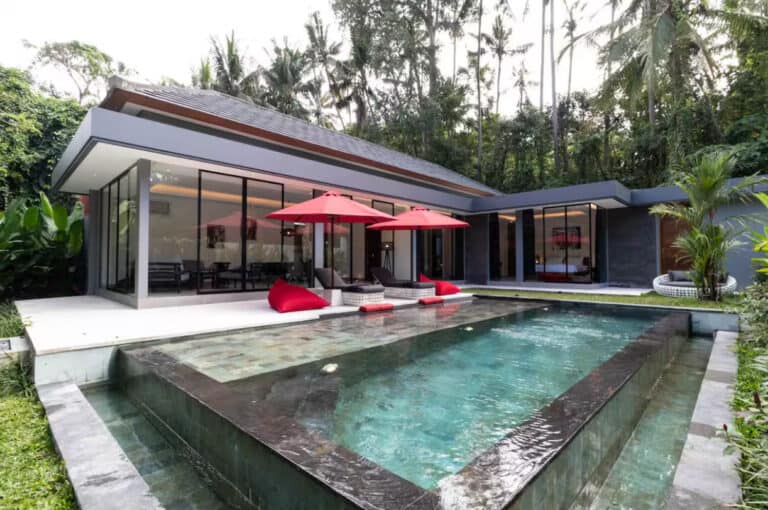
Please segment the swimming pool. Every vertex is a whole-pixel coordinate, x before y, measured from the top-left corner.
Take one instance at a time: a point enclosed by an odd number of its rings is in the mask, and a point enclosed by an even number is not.
[[[358,507],[397,508],[413,504],[459,508],[474,503],[522,502],[526,488],[554,458],[563,459],[586,422],[594,422],[607,402],[627,385],[630,396],[607,417],[599,434],[613,434],[618,442],[627,425],[642,409],[640,392],[648,390],[675,348],[671,339],[687,337],[687,315],[628,308],[575,306],[483,300],[472,303],[370,316],[357,315],[298,325],[162,344],[124,351],[120,359],[124,390],[169,431],[215,466],[246,498],[257,504],[302,505],[295,498],[311,496],[316,508]],[[594,470],[581,458],[579,475],[569,492],[577,492]],[[268,480],[257,480],[246,471],[263,472],[271,470]],[[481,500],[470,488],[482,477]],[[231,451],[210,439],[227,437]],[[288,495],[280,486],[296,487],[296,494]]]

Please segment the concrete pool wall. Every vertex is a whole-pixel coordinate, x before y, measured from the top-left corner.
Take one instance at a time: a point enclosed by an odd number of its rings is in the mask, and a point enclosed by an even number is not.
[[[238,500],[240,505],[309,508],[305,502],[312,500],[311,508],[473,508],[477,507],[566,508],[584,488],[604,477],[644,409],[650,389],[690,332],[689,314],[673,311],[531,419],[551,423],[552,435],[534,438],[524,423],[456,475],[446,477],[437,490],[429,491],[418,487],[337,444],[306,434],[297,424],[256,405],[246,410],[225,386],[155,350],[121,351],[118,360],[122,388],[165,432],[175,436],[175,441],[212,465],[220,480],[218,486],[225,499]]]

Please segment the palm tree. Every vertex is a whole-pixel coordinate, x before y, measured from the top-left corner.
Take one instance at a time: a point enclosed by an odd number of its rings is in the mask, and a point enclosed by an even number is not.
[[[212,37],[211,41],[212,45],[211,53],[215,78],[212,83],[213,89],[226,94],[246,99],[252,100],[258,96],[259,88],[257,71],[249,72],[245,70],[244,58],[241,54],[233,31],[229,36],[225,36],[225,41],[221,43]]]
[[[545,52],[546,17],[546,12],[547,0],[542,0],[541,34],[540,45],[540,57],[539,102],[539,110],[543,112],[544,94],[544,88]]]
[[[474,4],[474,0],[449,0],[449,7],[450,17],[445,21],[444,25],[447,30],[452,43],[452,80],[455,84],[457,67],[456,68],[457,45],[458,40],[464,35],[463,27],[472,11]]]
[[[736,183],[729,183],[733,168],[732,154],[728,152],[716,152],[702,155],[689,170],[673,181],[687,196],[687,204],[677,203],[658,204],[650,208],[650,212],[656,215],[673,218],[682,223],[689,230],[678,237],[674,245],[684,253],[684,259],[691,261],[693,280],[699,290],[700,297],[715,300],[719,299],[718,283],[724,274],[724,262],[727,251],[737,244],[736,237],[743,230],[738,220],[724,223],[715,223],[715,215],[719,208],[739,202],[748,202],[754,195],[751,190],[753,186],[766,180],[755,177],[748,177]]]
[[[482,29],[483,7],[483,0],[479,0],[477,11],[477,50],[475,58],[476,59],[475,66],[476,91],[477,95],[477,134],[478,138],[477,143],[477,177],[478,181],[482,181],[482,140],[483,136],[482,123],[483,118],[482,113],[481,71],[482,67],[481,62],[481,58],[483,50],[482,45]]]
[[[312,65],[313,72],[320,68],[324,74],[334,101],[333,105],[343,129],[347,128],[339,106],[342,98],[335,74],[342,43],[330,41],[329,36],[328,26],[323,23],[320,14],[316,11],[310,16],[310,21],[304,25],[309,39],[309,45],[306,54]],[[315,76],[315,85],[317,85],[319,77]]]
[[[499,111],[501,72],[503,58],[511,53],[509,46],[512,34],[512,29],[505,27],[503,19],[501,15],[497,15],[494,20],[491,34],[484,34],[483,37],[486,43],[489,47],[491,51],[496,57],[497,61],[496,78],[496,92],[495,111],[497,115]]]
[[[305,77],[308,67],[308,61],[302,51],[289,47],[286,38],[280,46],[274,39],[272,42],[273,48],[271,52],[267,51],[271,61],[268,67],[262,67],[259,74],[265,81],[264,101],[281,112],[306,120],[309,116],[309,112],[301,100],[308,98],[312,90],[312,86],[306,81]]]
[[[566,101],[570,101],[573,69],[573,60],[575,45],[577,22],[577,15],[583,11],[584,7],[579,0],[575,0],[569,5],[568,0],[562,0],[569,18],[562,24],[566,32],[567,41],[567,45],[560,54],[558,62],[562,59],[564,53],[567,49],[569,55],[568,74],[567,84]]]
[[[194,87],[202,89],[211,89],[213,85],[213,80],[210,62],[209,58],[202,58],[198,69],[193,72],[192,79],[192,83]]]
[[[550,52],[551,74],[552,108],[553,149],[553,156],[555,173],[559,174],[560,170],[559,135],[559,112],[556,83],[556,61],[554,43],[555,27],[554,4],[554,0],[549,0],[550,14]]]

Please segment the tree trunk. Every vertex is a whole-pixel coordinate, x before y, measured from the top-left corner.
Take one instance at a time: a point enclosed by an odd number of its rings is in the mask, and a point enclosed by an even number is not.
[[[604,112],[603,119],[604,128],[603,137],[603,178],[607,177],[611,172],[610,136],[610,125],[611,121],[610,114],[607,110]],[[611,28],[608,49],[612,48],[615,34],[614,26],[617,0],[612,0],[611,5]],[[610,77],[612,73],[612,61],[609,57],[607,61],[607,77]]]
[[[495,113],[498,115],[499,113],[500,87],[501,70],[502,62],[502,57],[498,55],[497,72],[496,95]]]
[[[477,129],[478,133],[477,152],[477,180],[482,182],[482,111],[481,80],[480,76],[481,68],[482,33],[483,0],[479,0],[478,19],[477,42],[476,71],[477,112]]]
[[[575,41],[573,36],[573,32],[571,32],[570,37],[569,60],[568,76],[567,85],[567,89],[566,100],[570,102],[572,80],[573,60],[574,51],[574,47]]]
[[[554,169],[556,174],[559,174],[561,169],[560,161],[559,132],[559,111],[557,98],[556,81],[556,61],[554,43],[555,22],[554,11],[554,0],[549,0],[550,8],[550,50],[552,97],[552,119],[553,139],[554,161]]]
[[[545,58],[545,43],[546,21],[546,8],[547,0],[542,0],[541,36],[541,47],[540,70],[539,91],[540,93],[539,110],[543,112],[544,90],[544,80]]]
[[[647,62],[648,70],[648,81],[647,86],[648,96],[647,100],[648,116],[652,134],[655,133],[656,116],[655,111],[655,58],[654,49],[653,32],[649,31],[647,35],[648,41],[647,40],[648,52]],[[645,0],[645,11],[644,16],[647,22],[652,17],[651,0]]]
[[[453,50],[452,69],[452,81],[455,86],[456,80],[456,66],[457,44],[457,39],[456,37],[452,37]]]

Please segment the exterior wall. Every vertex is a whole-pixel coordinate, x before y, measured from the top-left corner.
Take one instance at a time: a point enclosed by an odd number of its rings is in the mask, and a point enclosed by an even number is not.
[[[645,207],[608,209],[605,215],[605,241],[607,245],[607,259],[605,263],[607,270],[607,280],[609,284],[643,287],[650,287],[653,279],[657,274],[657,260],[658,256],[657,241],[657,225],[656,218],[650,215]]]
[[[751,260],[755,255],[752,251],[752,244],[746,235],[738,238],[743,244],[732,249],[728,254],[726,260],[726,271],[736,279],[740,289],[752,283],[755,277],[755,270]],[[756,201],[748,204],[739,204],[722,208],[716,213],[715,221],[719,222],[735,216],[741,216],[765,214],[766,210],[761,203]],[[751,218],[747,223],[747,227],[748,231],[760,229],[762,232],[762,226],[765,222],[765,219],[761,222]]]
[[[465,281],[468,283],[481,284],[487,284],[489,277],[489,214],[467,216],[466,221],[471,225],[465,232]]]

